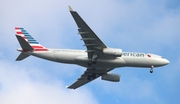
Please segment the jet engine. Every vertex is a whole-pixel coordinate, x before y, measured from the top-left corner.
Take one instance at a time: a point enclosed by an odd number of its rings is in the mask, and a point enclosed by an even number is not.
[[[110,55],[120,57],[122,56],[122,49],[109,48],[105,48],[104,50],[103,48],[103,53],[107,55]]]
[[[116,74],[105,74],[103,75],[102,75],[101,79],[103,80],[115,82],[119,82],[120,80],[120,75]]]

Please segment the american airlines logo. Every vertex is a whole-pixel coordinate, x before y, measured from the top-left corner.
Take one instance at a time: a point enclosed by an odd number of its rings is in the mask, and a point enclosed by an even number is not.
[[[123,51],[122,56],[126,56],[139,57],[144,57],[146,55],[144,53],[140,53],[130,52],[124,52]]]

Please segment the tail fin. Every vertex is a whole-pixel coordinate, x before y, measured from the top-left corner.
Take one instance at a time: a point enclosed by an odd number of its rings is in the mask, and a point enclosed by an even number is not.
[[[23,52],[32,51],[34,50],[26,40],[22,37],[18,35],[16,35],[17,38],[22,48],[22,50]]]
[[[30,33],[25,32],[27,31],[22,28],[15,27],[17,28],[15,28],[16,34],[16,36],[20,44],[22,49],[18,49],[18,51],[21,51],[21,53],[16,60],[17,61],[23,60],[24,59],[28,57],[29,56],[31,56],[27,53],[25,52],[32,51],[30,52],[35,51],[48,51],[48,49],[39,44],[31,35],[28,34]]]
[[[23,29],[25,28],[21,28],[17,27],[15,28],[16,34],[16,36],[22,48],[22,49],[24,52],[29,51],[48,51],[48,49],[38,43],[30,34],[26,32],[27,31]]]

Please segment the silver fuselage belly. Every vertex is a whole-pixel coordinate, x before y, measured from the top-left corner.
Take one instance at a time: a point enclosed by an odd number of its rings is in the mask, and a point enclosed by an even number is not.
[[[126,55],[127,52],[124,52],[125,55],[120,57],[115,57],[109,58],[104,57],[103,59],[97,59],[97,64],[95,64],[92,66],[90,67],[99,68],[109,68],[126,67],[150,67],[152,64],[154,67],[163,66],[158,59],[151,57],[149,57],[145,55],[143,57],[138,56]],[[28,54],[41,58],[52,61],[59,62],[59,63],[76,64],[85,67],[89,67],[88,64],[87,64],[90,59],[88,59],[87,52],[84,50],[77,50],[59,49],[49,49],[49,51],[41,52],[28,52]]]

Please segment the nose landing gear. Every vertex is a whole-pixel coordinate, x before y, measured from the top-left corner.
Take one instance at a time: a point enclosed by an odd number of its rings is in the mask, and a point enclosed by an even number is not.
[[[151,66],[150,73],[153,73],[154,66]]]

